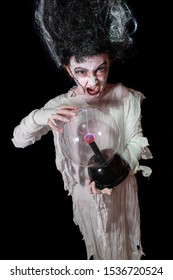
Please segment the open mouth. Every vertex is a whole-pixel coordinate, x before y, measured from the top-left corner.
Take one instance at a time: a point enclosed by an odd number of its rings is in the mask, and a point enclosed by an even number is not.
[[[100,88],[98,86],[92,89],[93,88],[87,88],[87,93],[90,95],[98,95],[100,91]]]

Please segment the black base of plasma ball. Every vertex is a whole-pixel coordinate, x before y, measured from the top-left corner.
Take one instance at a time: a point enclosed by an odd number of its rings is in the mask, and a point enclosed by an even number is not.
[[[88,172],[90,179],[96,183],[96,187],[101,190],[105,188],[109,188],[110,189],[115,187],[119,184],[124,181],[124,180],[128,175],[130,170],[130,166],[129,165],[119,154],[115,154],[111,161],[100,163],[98,160],[98,156],[94,155],[90,158],[89,163]],[[105,157],[106,153],[109,153],[109,149],[104,149],[106,150],[102,150],[102,153]]]

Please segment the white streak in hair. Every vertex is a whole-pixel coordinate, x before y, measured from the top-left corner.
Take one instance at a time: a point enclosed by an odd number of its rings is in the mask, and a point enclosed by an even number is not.
[[[110,11],[110,18],[111,22],[110,33],[110,38],[111,42],[118,42],[116,43],[122,42],[128,39],[129,41],[133,40],[129,36],[135,32],[137,28],[137,24],[135,20],[132,15],[131,11],[130,10],[126,4],[121,4],[121,1],[117,1],[119,2],[119,6],[117,3],[117,2],[112,1]],[[127,25],[130,21],[133,23],[134,27],[133,32],[130,33],[127,29]]]

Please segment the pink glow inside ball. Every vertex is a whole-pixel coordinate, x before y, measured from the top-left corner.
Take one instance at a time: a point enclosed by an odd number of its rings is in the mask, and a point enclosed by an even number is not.
[[[95,140],[95,138],[93,134],[91,133],[87,133],[84,137],[84,141],[89,144],[93,143]]]
[[[109,112],[106,112],[102,109],[93,106],[89,106],[84,107],[80,107],[77,111],[77,115],[72,118],[70,123],[65,123],[63,127],[63,133],[59,134],[61,147],[63,153],[71,160],[78,165],[86,167],[90,165],[90,159],[93,155],[93,150],[90,144],[95,143],[100,151],[102,151],[105,149],[109,149],[110,152],[106,160],[111,160],[111,159],[117,151],[119,147],[120,139],[120,135],[119,128],[115,120]]]

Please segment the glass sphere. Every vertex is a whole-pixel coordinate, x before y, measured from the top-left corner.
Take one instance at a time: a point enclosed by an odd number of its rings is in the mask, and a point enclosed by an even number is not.
[[[107,162],[111,160],[114,156],[118,149],[120,141],[120,134],[119,129],[115,121],[112,116],[108,113],[96,107],[91,106],[88,106],[77,109],[77,116],[72,117],[70,123],[66,123],[63,127],[63,131],[60,136],[60,143],[63,153],[75,163],[81,166],[88,167],[97,164],[97,161],[92,159],[94,155],[97,155],[98,161],[104,160]]]

